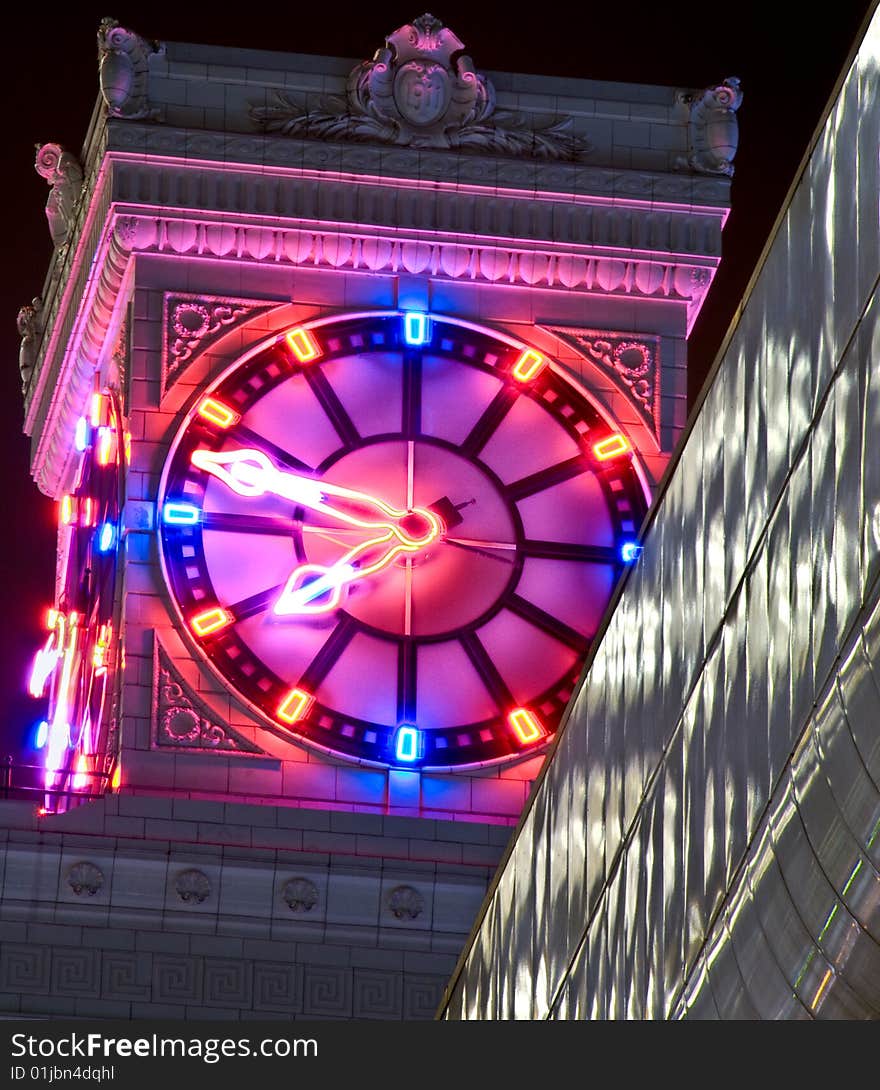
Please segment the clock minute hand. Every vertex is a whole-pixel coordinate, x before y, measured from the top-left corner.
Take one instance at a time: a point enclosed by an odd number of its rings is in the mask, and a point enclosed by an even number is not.
[[[254,499],[269,492],[363,530],[376,531],[388,529],[409,548],[421,548],[435,539],[444,529],[443,521],[434,512],[418,507],[408,511],[394,507],[378,498],[356,490],[334,485],[277,468],[263,452],[251,447],[234,451],[220,452],[198,449],[191,454],[191,464],[215,477],[239,495]],[[367,512],[373,517],[364,517]]]

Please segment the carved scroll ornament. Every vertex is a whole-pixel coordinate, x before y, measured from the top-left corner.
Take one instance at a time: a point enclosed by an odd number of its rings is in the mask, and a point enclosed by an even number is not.
[[[469,149],[497,154],[568,160],[577,159],[587,146],[585,141],[566,132],[571,119],[549,119],[544,125],[530,126],[514,114],[496,110],[494,87],[486,76],[477,72],[461,41],[435,17],[427,13],[389,35],[372,60],[361,63],[350,74],[345,98],[326,96],[318,110],[308,110],[277,91],[275,105],[251,108],[251,117],[262,129],[292,136],[324,139],[369,140],[416,147]]]
[[[743,101],[739,78],[729,77],[720,84],[686,96],[684,100],[689,108],[689,147],[688,164],[691,168],[704,173],[732,176],[734,172],[733,162],[738,146],[738,123],[736,113]]]
[[[35,165],[36,172],[47,181],[51,188],[45,209],[51,237],[55,247],[61,247],[66,243],[73,224],[77,202],[82,190],[83,174],[78,160],[58,144],[49,143],[37,146]]]

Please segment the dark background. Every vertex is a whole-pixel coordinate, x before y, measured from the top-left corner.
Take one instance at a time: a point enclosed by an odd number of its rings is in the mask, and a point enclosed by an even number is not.
[[[96,27],[108,13],[147,38],[368,58],[390,32],[423,13],[418,0],[405,3],[242,5],[238,7],[159,4],[118,6],[112,11],[74,3],[59,12],[32,2],[3,17],[5,96],[3,108],[5,238],[0,295],[0,404],[5,425],[0,434],[7,492],[2,517],[2,586],[9,595],[0,626],[0,754],[25,752],[46,707],[28,696],[25,687],[31,656],[46,637],[41,623],[54,589],[56,507],[38,491],[29,476],[29,440],[22,435],[23,408],[18,371],[17,310],[41,291],[52,250],[44,214],[47,186],[32,168],[36,143],[57,142],[78,155],[97,93]],[[689,402],[694,403],[862,22],[872,4],[851,0],[815,5],[787,2],[708,4],[685,3],[535,4],[518,15],[510,5],[439,2],[432,11],[462,39],[477,68],[698,88],[738,75],[745,98],[739,111],[740,141],[722,264],[689,342]]]

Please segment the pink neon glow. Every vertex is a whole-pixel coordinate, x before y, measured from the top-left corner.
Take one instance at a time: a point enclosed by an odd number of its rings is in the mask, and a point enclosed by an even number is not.
[[[39,649],[35,654],[28,682],[28,693],[38,699],[44,695],[46,683],[56,666],[61,656],[61,651],[56,642],[56,636],[53,631],[43,648]]]
[[[593,453],[598,460],[604,461],[618,457],[630,451],[630,445],[623,435],[619,434],[615,434],[597,443],[593,447]]]
[[[87,760],[83,754],[79,754],[76,761],[75,768],[75,774],[73,778],[72,784],[73,790],[82,790],[88,787],[89,783],[89,769]]]
[[[96,393],[92,395],[90,410],[90,422],[92,426],[96,428],[106,423],[106,418],[107,400],[101,393]]]
[[[310,362],[322,355],[322,349],[319,343],[311,331],[303,327],[299,327],[288,332],[285,338],[289,346],[300,363]]]
[[[508,722],[520,742],[525,745],[529,745],[542,738],[546,735],[546,731],[535,714],[530,709],[520,707],[514,710],[508,715]]]
[[[304,718],[307,714],[314,702],[314,697],[303,689],[293,688],[287,695],[279,706],[276,713],[278,717],[287,723],[292,724]]]
[[[240,418],[239,414],[219,400],[208,397],[203,400],[199,406],[198,411],[200,416],[222,428],[228,428],[235,424]]]
[[[254,498],[271,493],[373,534],[369,539],[354,546],[332,566],[301,565],[292,572],[273,610],[278,615],[323,613],[335,609],[339,604],[342,588],[352,581],[366,578],[386,568],[399,554],[420,552],[438,538],[446,530],[442,520],[427,508],[400,509],[365,493],[277,469],[262,451],[248,448],[230,452],[215,452],[197,448],[192,454],[190,463],[214,476],[240,496]],[[314,599],[327,593],[327,600],[315,603]],[[314,581],[304,582],[307,576],[314,576]]]
[[[531,349],[526,349],[521,354],[514,365],[512,372],[513,377],[522,382],[527,382],[534,378],[547,364],[546,358],[540,353]]]
[[[190,624],[194,632],[200,636],[205,636],[216,632],[232,623],[233,617],[229,612],[221,607],[214,607],[191,618]]]

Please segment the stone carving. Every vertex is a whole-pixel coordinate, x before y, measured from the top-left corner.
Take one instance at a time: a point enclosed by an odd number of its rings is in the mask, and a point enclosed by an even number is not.
[[[150,106],[148,99],[149,55],[163,52],[158,43],[148,41],[135,33],[121,26],[115,19],[105,18],[100,22],[97,38],[99,58],[99,80],[100,92],[110,116],[129,119],[154,119],[159,111]]]
[[[156,745],[213,751],[239,752],[259,754],[263,751],[228,725],[220,721],[216,715],[188,686],[156,637],[154,662],[156,725]]]
[[[289,879],[284,885],[282,891],[282,897],[292,912],[296,913],[305,912],[310,912],[318,901],[318,891],[313,882],[303,877]]]
[[[164,395],[177,380],[193,357],[221,334],[242,320],[270,309],[271,304],[260,304],[241,299],[166,295],[164,301],[164,325],[165,333],[160,394]]]
[[[683,96],[683,100],[689,108],[689,124],[688,129],[689,151],[687,165],[701,173],[720,174],[732,176],[734,172],[733,162],[738,146],[738,124],[736,113],[742,102],[739,78],[731,77],[716,86]]]
[[[588,360],[621,385],[638,411],[655,435],[659,435],[659,422],[657,418],[659,387],[659,342],[657,338],[641,336],[637,339],[628,334],[600,332],[572,327],[546,326],[548,330],[567,342]]]
[[[402,885],[394,888],[388,895],[387,902],[388,909],[395,918],[406,920],[414,920],[424,911],[424,898],[416,889],[408,885]]]
[[[72,865],[67,871],[66,880],[74,894],[79,896],[84,893],[90,896],[95,896],[104,885],[104,877],[102,871],[92,863],[85,861],[81,861]]]
[[[49,143],[37,146],[35,165],[36,172],[47,181],[51,189],[46,205],[46,215],[53,244],[57,248],[63,246],[68,240],[73,223],[77,203],[82,191],[83,175],[81,167],[77,159],[58,144]]]
[[[179,872],[176,876],[174,882],[174,887],[178,897],[183,902],[189,904],[201,904],[211,895],[211,883],[207,876],[200,870],[193,868]]]
[[[41,322],[42,298],[34,297],[30,304],[26,304],[19,309],[17,317],[17,326],[21,341],[19,356],[19,368],[23,393],[27,390],[35,366],[39,339],[41,332]]]
[[[424,148],[452,148],[547,159],[575,160],[588,148],[585,141],[568,133],[570,118],[552,119],[532,127],[516,115],[496,110],[494,87],[484,75],[477,73],[459,38],[428,12],[390,35],[371,61],[360,63],[350,73],[345,99],[327,96],[318,110],[307,110],[277,91],[275,105],[251,108],[252,119],[264,129],[292,136],[323,139],[366,140]]]

